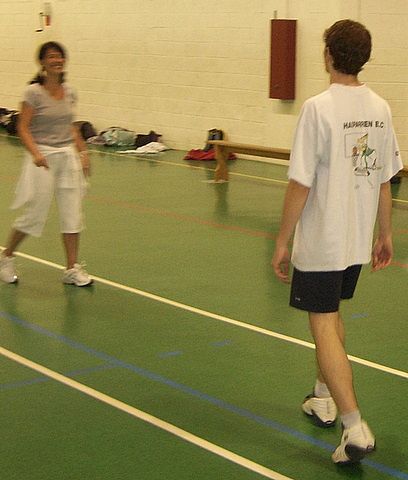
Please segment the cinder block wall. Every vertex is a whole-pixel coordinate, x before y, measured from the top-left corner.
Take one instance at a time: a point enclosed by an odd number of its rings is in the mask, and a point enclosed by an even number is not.
[[[408,0],[216,0],[51,0],[52,24],[41,32],[37,32],[43,2],[28,0],[0,0],[0,17],[2,21],[0,32],[0,106],[17,108],[25,85],[37,68],[34,59],[36,47],[45,41],[56,39],[67,47],[69,55],[68,78],[79,93],[78,118],[91,121],[98,130],[117,124],[144,134],[151,129],[163,134],[163,139],[170,147],[183,149],[198,148],[204,144],[207,130],[214,127],[224,129],[231,140],[289,148],[300,107],[306,98],[323,90],[328,84],[322,61],[322,31],[339,18],[353,18],[366,24],[373,34],[374,44],[372,59],[361,78],[388,100],[392,108],[404,162],[408,164]],[[279,18],[298,18],[297,93],[294,103],[268,99],[270,20],[276,12]]]

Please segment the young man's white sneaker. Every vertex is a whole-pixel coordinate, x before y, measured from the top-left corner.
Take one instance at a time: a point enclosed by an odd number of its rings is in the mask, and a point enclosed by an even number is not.
[[[72,268],[64,271],[63,278],[62,280],[64,284],[71,284],[80,287],[91,285],[93,283],[93,279],[89,275],[83,267],[82,265],[76,263]]]
[[[332,397],[322,398],[317,397],[313,394],[309,394],[304,400],[302,407],[303,412],[312,417],[314,421],[317,425],[321,427],[326,428],[334,426],[337,414],[337,410],[336,405]]]
[[[345,429],[343,431],[341,442],[333,454],[332,459],[334,463],[343,465],[356,463],[363,459],[368,454],[375,450],[375,438],[365,421],[362,421],[351,428]]]
[[[18,277],[15,268],[14,261],[14,257],[6,256],[0,256],[0,278],[3,282],[11,284],[18,282]]]

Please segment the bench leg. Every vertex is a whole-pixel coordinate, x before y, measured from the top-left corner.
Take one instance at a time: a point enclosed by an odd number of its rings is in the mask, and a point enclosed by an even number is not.
[[[228,153],[221,146],[215,145],[215,157],[217,162],[215,172],[215,182],[221,182],[228,181],[228,169],[227,165]]]

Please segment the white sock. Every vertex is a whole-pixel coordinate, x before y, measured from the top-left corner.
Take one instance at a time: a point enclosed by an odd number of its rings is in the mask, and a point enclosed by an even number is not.
[[[351,428],[356,425],[360,423],[361,423],[361,415],[359,410],[358,410],[342,415],[340,415],[341,421],[345,429],[346,428]]]
[[[316,381],[314,389],[314,395],[319,398],[327,398],[331,397],[331,395],[326,384],[321,382],[317,379],[316,380]]]

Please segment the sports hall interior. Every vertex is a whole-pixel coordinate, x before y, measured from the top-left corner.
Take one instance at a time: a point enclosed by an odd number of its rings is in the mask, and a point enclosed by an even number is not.
[[[81,238],[81,256],[95,281],[91,288],[76,288],[61,282],[64,259],[54,205],[42,237],[27,239],[16,257],[21,281],[16,285],[0,284],[0,477],[5,480],[163,480],[184,479],[367,480],[408,479],[408,351],[407,347],[408,215],[408,178],[392,185],[394,258],[390,267],[374,274],[365,266],[354,299],[341,307],[359,402],[378,439],[378,451],[358,465],[340,468],[329,460],[341,434],[341,425],[323,431],[306,419],[299,405],[313,386],[315,371],[314,349],[305,314],[288,307],[289,286],[277,282],[270,265],[287,182],[287,162],[242,155],[228,162],[229,182],[214,183],[215,161],[184,160],[187,151],[204,147],[209,129],[222,129],[228,141],[289,150],[302,103],[329,86],[323,62],[323,31],[338,19],[349,18],[364,23],[373,35],[373,53],[360,78],[389,102],[404,165],[408,165],[408,6],[407,0],[115,0],[0,0],[0,107],[19,110],[23,89],[39,69],[34,57],[38,46],[51,39],[64,44],[68,53],[66,76],[78,94],[77,120],[90,121],[98,132],[115,125],[145,134],[154,129],[169,150],[156,154],[124,155],[115,147],[88,145],[93,171],[84,205],[87,227]],[[271,19],[297,19],[295,98],[290,100],[270,98]],[[20,171],[24,150],[19,139],[0,128],[0,245],[3,249],[15,212],[9,209]]]

